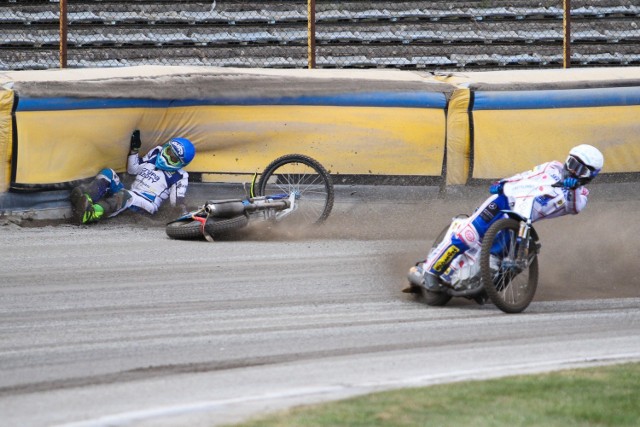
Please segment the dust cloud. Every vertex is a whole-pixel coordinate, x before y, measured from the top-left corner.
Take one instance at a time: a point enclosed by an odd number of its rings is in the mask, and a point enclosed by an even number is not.
[[[539,260],[540,274],[538,289],[535,300],[557,300],[640,297],[640,211],[640,199],[634,193],[629,200],[624,191],[615,192],[615,185],[597,186],[592,191],[588,206],[581,214],[540,221],[534,224],[543,245]],[[229,238],[264,240],[288,240],[309,239],[406,240],[406,251],[389,254],[388,265],[391,274],[399,278],[398,283],[389,284],[400,289],[404,284],[407,270],[425,254],[435,238],[455,215],[471,213],[488,194],[481,189],[459,197],[440,197],[434,195],[421,200],[397,201],[345,198],[338,200],[330,217],[322,226],[311,228],[298,228],[285,225],[270,227],[259,224]]]
[[[580,214],[539,221],[535,225],[542,244],[542,249],[539,260],[540,272],[539,284],[535,300],[559,300],[640,297],[640,199],[636,191],[629,193],[625,188],[614,185],[603,185],[592,188],[589,204]],[[389,269],[403,281],[409,268],[426,254],[434,239],[456,214],[471,214],[487,195],[486,190],[480,190],[461,197],[445,198],[434,197],[412,202],[395,202],[379,201],[372,203],[338,203],[330,219],[319,229],[290,231],[279,237],[294,238],[321,238],[374,240],[391,239],[407,241],[407,252],[389,254]],[[398,289],[405,284],[400,282]]]

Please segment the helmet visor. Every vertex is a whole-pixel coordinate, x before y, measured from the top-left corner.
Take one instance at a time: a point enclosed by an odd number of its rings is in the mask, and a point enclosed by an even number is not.
[[[169,166],[175,167],[179,167],[183,164],[182,163],[180,159],[171,146],[171,145],[167,144],[163,149],[161,154],[165,161]]]
[[[566,169],[574,176],[578,178],[590,178],[592,171],[592,169],[585,165],[579,160],[573,156],[569,156],[565,164]]]

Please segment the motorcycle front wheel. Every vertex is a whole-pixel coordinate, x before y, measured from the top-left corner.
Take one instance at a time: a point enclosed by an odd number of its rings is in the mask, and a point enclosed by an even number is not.
[[[519,313],[525,310],[534,298],[538,281],[537,243],[530,237],[528,242],[529,252],[526,265],[516,265],[517,253],[526,242],[517,242],[520,222],[514,219],[500,219],[490,226],[483,238],[480,259],[480,263],[483,286],[489,298],[498,308],[507,313]]]
[[[288,223],[298,223],[304,225],[321,223],[327,219],[333,207],[334,199],[334,187],[328,171],[316,160],[308,156],[297,154],[290,154],[278,158],[269,164],[263,171],[257,184],[257,196],[265,196],[284,193],[288,195],[294,193],[296,194],[297,209],[290,217],[293,221],[287,219]]]

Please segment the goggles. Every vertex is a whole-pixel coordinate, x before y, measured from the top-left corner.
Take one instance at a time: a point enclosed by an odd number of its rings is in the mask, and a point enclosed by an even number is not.
[[[180,159],[171,146],[171,145],[167,144],[163,149],[161,154],[164,159],[168,165],[175,167],[178,167],[182,165],[182,163]]]
[[[591,177],[593,169],[584,164],[579,160],[573,156],[569,156],[565,162],[565,166],[566,170],[570,172],[574,176],[578,178],[587,178]]]

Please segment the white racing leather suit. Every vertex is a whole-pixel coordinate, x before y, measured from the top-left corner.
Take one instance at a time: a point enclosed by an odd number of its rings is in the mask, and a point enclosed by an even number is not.
[[[145,156],[141,158],[136,154],[129,154],[127,161],[127,173],[137,176],[131,186],[132,200],[131,205],[141,208],[152,214],[158,210],[162,202],[170,198],[171,205],[174,206],[180,203],[185,198],[188,185],[188,173],[182,169],[172,172],[157,169],[155,164],[156,158],[161,152],[162,146],[158,146],[148,152]],[[174,193],[170,193],[173,189]]]
[[[496,220],[505,216],[499,211],[513,207],[513,201],[509,200],[504,194],[497,194],[490,197],[468,218],[461,221],[449,238],[445,238],[428,256],[424,264],[423,269],[426,273],[441,277],[444,282],[449,283],[453,274],[467,262],[475,263],[480,251],[482,239],[491,224]],[[532,214],[532,223],[541,219],[558,217],[569,214],[577,214],[586,206],[589,193],[588,189],[582,185],[574,189],[560,187],[554,188],[549,195],[536,198],[534,202]],[[548,182],[550,177],[555,181],[561,181],[564,177],[563,163],[556,161],[552,161],[537,166],[530,170],[502,180],[505,188],[514,183],[525,180]]]
[[[105,169],[101,170],[91,184],[85,190],[94,203],[99,203],[104,207],[105,216],[112,217],[127,209],[138,210],[143,210],[151,214],[156,213],[163,202],[169,198],[172,206],[183,204],[188,185],[188,173],[182,169],[175,171],[167,171],[156,168],[156,158],[161,153],[162,145],[152,149],[141,159],[137,153],[129,155],[127,161],[127,173],[136,176],[130,190],[126,190],[117,173],[112,169]]]

